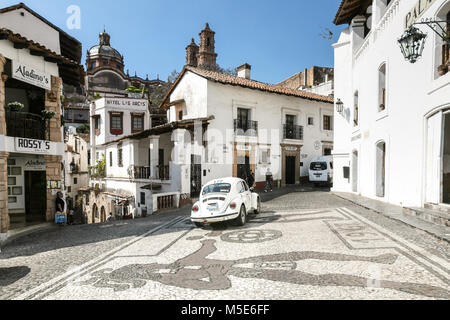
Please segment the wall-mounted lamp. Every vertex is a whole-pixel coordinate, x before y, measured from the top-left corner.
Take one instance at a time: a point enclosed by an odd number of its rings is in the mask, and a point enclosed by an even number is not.
[[[430,19],[422,19],[422,22],[417,22],[413,24],[409,27],[398,41],[400,45],[402,53],[406,60],[410,61],[411,63],[415,63],[422,55],[424,48],[427,35],[417,28],[416,29],[415,25],[426,25],[432,29],[442,40],[448,44],[450,44],[450,36],[447,30],[440,24],[448,24],[450,21],[442,21]]]
[[[336,109],[339,114],[342,114],[343,112],[344,107],[344,103],[339,99],[337,99],[336,105]]]

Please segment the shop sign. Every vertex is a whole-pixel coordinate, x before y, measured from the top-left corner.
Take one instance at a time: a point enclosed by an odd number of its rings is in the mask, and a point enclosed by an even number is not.
[[[47,180],[47,189],[61,189],[61,181],[53,180],[54,181],[50,180]]]
[[[251,151],[252,149],[252,147],[251,146],[237,145],[237,148],[236,146],[237,151]]]
[[[54,146],[50,141],[46,141],[34,139],[22,138],[16,137],[15,140],[15,149],[17,152],[32,153],[51,154],[55,152],[54,147]]]
[[[407,29],[413,25],[423,14],[435,1],[436,0],[418,0],[414,7],[413,7],[407,15],[405,19],[405,29]]]
[[[36,69],[27,65],[18,62],[12,59],[12,78],[16,79],[47,90],[51,90],[51,75],[42,71]]]
[[[24,169],[24,171],[46,171],[46,165],[45,160],[38,160],[32,159],[34,160],[29,160],[25,162]]]
[[[106,98],[105,102],[105,106],[112,107],[135,107],[148,108],[148,101],[143,99],[122,99]]]
[[[296,147],[285,147],[285,150],[289,152],[297,152],[298,150],[298,148]]]

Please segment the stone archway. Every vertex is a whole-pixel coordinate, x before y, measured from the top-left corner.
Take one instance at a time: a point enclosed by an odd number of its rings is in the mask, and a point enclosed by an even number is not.
[[[102,223],[106,222],[106,211],[104,206],[102,206],[101,209],[101,221]]]
[[[92,214],[91,219],[91,223],[94,224],[96,223],[96,219],[98,216],[98,207],[94,202],[92,209],[91,216]]]

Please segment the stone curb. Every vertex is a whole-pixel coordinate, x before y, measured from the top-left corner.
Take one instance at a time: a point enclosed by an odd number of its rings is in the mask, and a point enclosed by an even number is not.
[[[380,210],[375,209],[363,204],[359,203],[354,200],[349,199],[334,192],[330,193],[334,195],[341,199],[345,200],[365,209],[369,210],[382,215],[390,219],[400,222],[413,228],[416,229],[423,231],[439,239],[448,242],[446,243],[450,243],[450,238],[445,236],[426,229],[410,223],[404,220],[380,211]],[[424,220],[423,223],[427,223]]]

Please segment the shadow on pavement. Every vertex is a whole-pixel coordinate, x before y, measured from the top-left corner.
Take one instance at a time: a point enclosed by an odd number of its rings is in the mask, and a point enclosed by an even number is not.
[[[19,266],[21,267],[1,268],[0,269],[0,286],[7,286],[12,284],[18,281],[26,276],[30,273],[31,269],[29,267],[23,266]]]
[[[17,257],[32,256],[40,253],[63,249],[76,249],[81,250],[76,254],[81,254],[82,248],[76,248],[91,244],[97,244],[101,245],[102,242],[118,240],[112,245],[117,246],[123,244],[129,241],[133,238],[144,234],[155,228],[160,226],[178,217],[184,216],[188,217],[189,208],[184,207],[176,211],[168,212],[155,215],[149,217],[132,220],[125,220],[96,224],[86,225],[64,226],[50,230],[40,231],[18,238],[6,244],[0,253],[0,260],[13,258]],[[158,234],[176,232],[180,230],[164,228],[158,231]],[[91,253],[85,252],[86,256]],[[119,240],[123,240],[122,244]],[[111,250],[112,248],[106,249]]]

